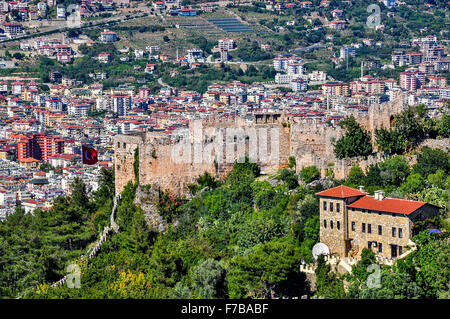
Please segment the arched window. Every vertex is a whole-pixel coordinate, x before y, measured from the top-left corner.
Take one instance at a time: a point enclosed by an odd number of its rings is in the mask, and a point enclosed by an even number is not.
[[[323,220],[323,224],[324,228],[327,228],[327,224],[326,220]]]
[[[333,221],[330,221],[330,228],[333,229]]]

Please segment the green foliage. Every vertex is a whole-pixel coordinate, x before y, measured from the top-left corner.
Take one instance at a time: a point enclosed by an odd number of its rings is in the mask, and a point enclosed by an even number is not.
[[[434,298],[450,289],[448,285],[450,281],[450,270],[448,266],[448,262],[450,255],[450,247],[446,239],[441,240],[434,234],[425,231],[416,236],[413,239],[420,248],[412,255],[413,265],[418,268],[416,279],[417,284],[423,289],[426,296]]]
[[[225,186],[229,189],[233,199],[241,203],[251,203],[251,195],[252,191],[250,185],[255,179],[259,174],[259,168],[256,163],[250,163],[248,159],[245,159],[245,161],[241,163],[235,163],[233,169],[227,177]]]
[[[327,298],[342,298],[346,295],[343,287],[343,281],[337,275],[337,274],[331,271],[331,266],[325,262],[324,257],[320,255],[317,261],[317,267],[315,271],[316,279],[317,295]]]
[[[143,209],[150,209],[134,204],[138,185],[130,182],[124,188],[117,209],[117,221],[121,231],[110,235],[95,258],[81,264],[81,289],[70,289],[66,287],[49,288],[50,284],[64,276],[66,264],[76,261],[108,223],[115,190],[113,170],[101,169],[100,188],[91,196],[87,196],[85,183],[77,179],[73,183],[70,196],[58,198],[49,212],[36,211],[34,215],[26,214],[20,209],[0,225],[0,296],[5,297],[56,298],[262,298],[299,296],[310,293],[305,277],[299,270],[300,261],[313,262],[312,248],[319,240],[320,221],[318,196],[313,195],[323,187],[293,186],[294,170],[282,169],[277,177],[285,182],[275,186],[259,177],[259,166],[246,160],[241,163],[236,163],[223,184],[207,173],[200,176],[192,187],[194,196],[189,200],[176,198],[168,192],[160,191],[152,206],[151,219],[155,222],[155,214],[159,214],[167,223],[167,231],[159,232],[149,227]],[[392,268],[384,267],[381,272],[382,289],[367,288],[368,266],[377,262],[371,249],[362,249],[362,259],[345,278],[350,286],[345,293],[342,276],[336,273],[319,257],[316,273],[317,295],[327,298],[442,298],[447,296],[449,276],[446,266],[449,253],[444,233],[438,236],[425,231],[413,238],[419,249],[402,261],[398,261]],[[434,162],[434,157],[446,157],[433,152],[418,160],[419,168],[431,173],[423,177],[416,169],[412,172],[404,156],[395,156],[369,167],[365,175],[358,166],[353,167],[345,184],[365,185],[372,189],[384,188],[389,193],[408,193],[408,197],[426,201],[442,207],[448,206],[448,177],[441,160]],[[447,227],[446,221],[440,217],[417,224],[413,231]],[[302,171],[302,178],[312,180],[318,177],[318,169],[312,167]]]
[[[443,170],[446,174],[450,174],[450,153],[446,152],[439,149],[432,149],[428,147],[423,147],[420,154],[417,157],[417,163],[413,166],[413,170],[421,175],[422,177],[427,178],[429,174],[435,173],[438,169]]]
[[[351,185],[357,186],[365,184],[366,176],[362,170],[359,165],[355,165],[357,166],[354,166],[350,169],[348,178],[347,179],[347,183]]]
[[[388,152],[391,154],[401,154],[405,151],[407,142],[399,131],[397,130],[381,128],[382,129],[376,129],[375,132],[376,140],[378,147],[380,151]]]
[[[419,192],[424,189],[424,180],[421,176],[420,174],[412,174],[407,177],[407,181],[403,183],[400,188],[403,192],[408,193],[414,193]]]
[[[262,50],[259,45],[255,40],[250,46],[246,45],[240,45],[237,50],[233,51],[233,55],[235,55],[243,61],[246,62],[258,61],[265,60],[269,59],[273,57],[270,53],[267,52]]]
[[[296,167],[296,160],[294,156],[290,156],[288,160],[289,160],[289,168],[291,168],[291,169]]]
[[[360,156],[367,156],[371,154],[373,150],[372,147],[370,135],[365,131],[363,129],[353,116],[343,119],[339,124],[339,126],[345,129],[345,135],[336,141],[334,145],[334,152],[337,158],[341,159],[344,158],[348,158]]]
[[[226,270],[222,262],[217,261],[213,259],[205,259],[192,269],[191,278],[193,283],[192,287],[196,294],[201,298],[223,298],[227,296],[226,281]]]
[[[289,189],[294,189],[299,185],[297,177],[295,176],[295,172],[294,170],[286,169],[282,169],[280,172],[279,179],[286,183]]]
[[[363,299],[419,299],[422,295],[422,290],[412,278],[408,274],[404,273],[394,273],[388,270],[382,270],[381,273],[381,283],[380,281],[381,288],[369,288],[366,286],[363,287],[360,293],[359,297]]]
[[[237,256],[231,260],[231,269],[228,275],[228,279],[229,293],[231,298],[244,298],[248,296],[262,297],[269,298],[272,294],[279,295],[284,295],[289,293],[290,280],[298,280],[299,274],[299,250],[288,237],[287,239],[273,240],[255,247],[253,252],[244,257]]]
[[[396,156],[391,157],[384,161],[379,164],[379,172],[381,180],[382,185],[386,186],[391,185],[400,186],[406,179],[410,172],[410,168],[406,160],[403,156],[396,155]]]
[[[300,173],[300,176],[304,182],[308,184],[309,183],[319,178],[320,177],[320,173],[317,167],[315,166],[305,166],[307,167],[303,167]]]
[[[0,251],[2,255],[0,263],[0,296],[10,298],[20,295],[32,296],[33,289],[41,283],[58,281],[64,274],[65,268],[68,263],[78,258],[85,250],[88,244],[94,240],[96,233],[91,226],[90,221],[97,208],[102,210],[101,203],[91,201],[86,192],[86,186],[80,179],[75,178],[71,186],[71,196],[58,197],[54,202],[53,207],[48,211],[37,210],[32,214],[24,214],[23,210],[19,209],[0,224]],[[103,199],[103,204],[107,205],[109,201],[101,195],[105,185],[105,180],[101,180],[101,184],[98,192],[93,195]],[[114,194],[110,193],[110,200]]]

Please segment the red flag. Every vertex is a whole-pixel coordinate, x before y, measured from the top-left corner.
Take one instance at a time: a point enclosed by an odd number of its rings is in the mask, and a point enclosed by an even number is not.
[[[92,165],[98,162],[98,151],[93,148],[82,146],[82,162],[83,164]]]

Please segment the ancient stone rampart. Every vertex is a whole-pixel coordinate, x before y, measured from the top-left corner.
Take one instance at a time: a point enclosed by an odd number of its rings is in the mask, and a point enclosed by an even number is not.
[[[266,173],[288,166],[290,155],[296,159],[296,170],[300,171],[304,166],[316,165],[324,177],[328,169],[333,171],[335,177],[341,179],[347,176],[351,167],[357,164],[364,170],[370,165],[385,159],[380,155],[370,157],[339,160],[333,155],[334,144],[344,133],[342,129],[306,120],[287,116],[283,113],[257,113],[251,121],[241,118],[207,118],[191,122],[188,129],[178,131],[170,135],[153,132],[148,132],[126,135],[119,135],[114,138],[116,181],[116,192],[121,193],[127,182],[136,180],[134,169],[135,150],[139,149],[139,181],[141,185],[149,184],[180,194],[187,192],[186,185],[195,182],[196,178],[206,172],[220,178],[224,177],[232,168],[235,161],[245,157],[255,160],[261,167],[262,171]],[[390,102],[371,106],[366,114],[358,114],[357,119],[366,129],[372,131],[380,127],[389,127],[393,116],[404,109],[403,97],[400,93]],[[274,153],[277,159],[270,157]]]

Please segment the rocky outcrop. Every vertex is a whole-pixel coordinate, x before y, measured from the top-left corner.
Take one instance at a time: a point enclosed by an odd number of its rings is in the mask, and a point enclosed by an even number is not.
[[[152,230],[158,232],[162,232],[166,231],[167,227],[167,223],[159,213],[158,211],[159,195],[159,191],[154,189],[149,185],[143,186],[139,185],[137,189],[134,204],[140,206],[144,213],[146,222]]]
[[[320,185],[325,189],[326,189],[330,188],[334,186],[334,181],[327,177],[326,177],[315,180],[305,186],[308,188],[314,188]]]

